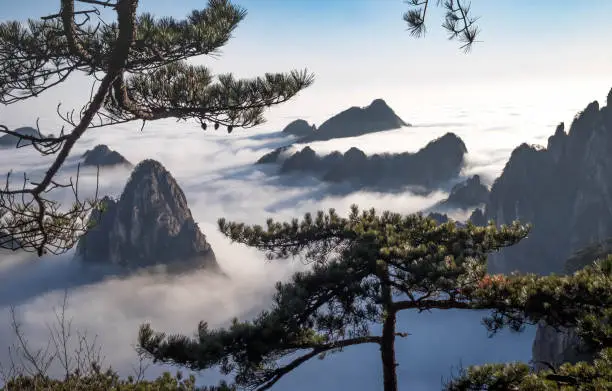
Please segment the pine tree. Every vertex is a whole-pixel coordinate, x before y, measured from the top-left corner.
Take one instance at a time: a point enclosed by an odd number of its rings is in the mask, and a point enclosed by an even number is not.
[[[146,13],[137,16],[138,0],[75,0],[85,8],[76,8],[74,0],[61,0],[59,13],[23,23],[12,21],[0,23],[0,103],[8,105],[35,97],[62,83],[73,73],[80,72],[89,75],[94,83],[90,99],[81,109],[62,114],[58,105],[58,113],[66,125],[57,136],[46,136],[37,128],[37,134],[20,134],[0,124],[0,132],[17,137],[17,147],[29,145],[43,155],[55,155],[55,159],[41,180],[34,183],[26,177],[17,187],[12,185],[10,175],[4,188],[0,190],[0,248],[21,249],[41,255],[46,252],[61,253],[73,247],[79,234],[85,229],[84,217],[94,206],[96,200],[81,200],[78,195],[78,182],[59,183],[55,178],[74,146],[87,130],[136,121],[144,122],[168,118],[198,121],[205,131],[211,122],[216,130],[222,125],[230,132],[237,127],[252,127],[263,122],[263,112],[267,107],[287,101],[313,82],[312,75],[304,71],[293,71],[287,74],[270,74],[250,80],[239,80],[228,74],[214,76],[206,67],[191,65],[184,61],[198,55],[213,55],[228,42],[233,32],[246,15],[246,11],[227,0],[209,0],[206,8],[192,11],[185,19],[156,18]],[[73,189],[76,200],[72,207],[65,209],[46,194],[59,186]],[[108,7],[116,12],[117,22],[101,20],[97,7]],[[93,16],[101,21],[95,24]]]
[[[396,316],[399,311],[411,309],[421,311],[436,309],[487,309],[491,312],[483,321],[492,334],[505,327],[520,332],[525,325],[544,320],[549,324],[577,328],[594,350],[603,352],[600,361],[593,366],[584,366],[582,381],[595,382],[594,377],[611,374],[609,364],[611,327],[601,327],[598,319],[609,319],[612,297],[612,258],[580,271],[572,276],[490,275],[486,272],[487,254],[518,242],[528,234],[529,226],[518,225],[477,227],[471,224],[460,228],[453,221],[438,225],[434,220],[418,215],[404,216],[387,212],[378,215],[374,210],[360,212],[355,205],[347,219],[339,216],[333,210],[286,223],[269,220],[266,227],[219,221],[220,230],[232,240],[264,251],[270,260],[300,256],[312,262],[312,268],[294,275],[290,282],[277,284],[272,307],[250,322],[235,321],[226,329],[210,330],[205,322],[200,323],[196,338],[154,332],[150,325],[142,325],[139,336],[139,345],[143,353],[158,361],[175,363],[195,370],[218,366],[226,373],[234,373],[236,384],[259,390],[268,389],[282,377],[310,358],[342,350],[352,345],[368,343],[380,345],[385,391],[397,391],[395,337],[406,335],[396,329]],[[467,389],[462,385],[498,379],[498,385],[512,376],[533,377],[524,364],[511,366],[489,366],[479,369],[472,368],[447,386],[452,390]],[[371,333],[372,324],[382,324],[382,333],[376,336]],[[304,354],[281,366],[278,361],[294,356],[297,351]],[[552,382],[555,374],[544,374],[537,378]],[[597,364],[606,366],[609,372],[596,372]],[[563,369],[570,377],[573,370]]]

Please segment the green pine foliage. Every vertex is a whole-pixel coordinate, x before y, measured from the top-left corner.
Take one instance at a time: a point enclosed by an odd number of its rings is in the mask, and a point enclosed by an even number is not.
[[[534,373],[529,366],[523,363],[501,364],[491,364],[468,368],[446,385],[448,391],[473,390],[559,390],[606,390],[612,389],[612,256],[599,260],[569,276],[552,276],[546,277],[518,276],[487,282],[487,289],[481,289],[478,294],[485,302],[494,297],[508,297],[505,308],[496,310],[495,315],[484,320],[490,330],[495,331],[507,325],[518,331],[524,324],[542,320],[553,326],[573,327],[582,340],[591,351],[595,352],[595,359],[592,363],[582,362],[575,364],[564,363],[560,367]]]
[[[396,313],[402,310],[459,309],[487,309],[490,314],[482,321],[492,334],[505,327],[521,332],[525,325],[545,320],[548,324],[576,328],[588,344],[602,355],[596,363],[564,367],[558,376],[572,377],[587,388],[596,387],[606,381],[607,350],[612,334],[608,322],[612,306],[612,258],[594,264],[569,276],[489,275],[486,270],[487,254],[517,243],[529,233],[529,227],[516,223],[498,228],[493,225],[478,227],[471,224],[460,228],[453,221],[442,224],[418,214],[405,216],[388,212],[377,214],[375,210],[360,212],[355,205],[347,218],[341,217],[333,210],[285,223],[269,220],[266,227],[246,225],[219,220],[219,229],[233,241],[260,249],[272,260],[298,256],[313,263],[307,271],[296,273],[288,283],[277,283],[272,307],[250,321],[239,322],[236,318],[228,328],[211,330],[205,322],[200,323],[195,338],[154,332],[150,325],[142,325],[139,336],[139,345],[143,352],[157,361],[173,363],[196,370],[218,366],[226,374],[233,374],[238,385],[260,390],[268,389],[282,377],[311,358],[340,351],[352,345],[370,343],[380,345],[385,391],[397,390],[396,365],[394,347],[396,337],[406,335],[396,330]],[[495,365],[469,369],[448,385],[449,389],[511,389],[517,384],[557,384],[551,374],[534,375],[526,364]],[[382,334],[374,335],[370,327],[375,324],[382,324]]]
[[[523,363],[499,364],[490,364],[468,368],[459,376],[446,384],[446,391],[479,391],[494,390],[498,391],[513,390],[546,391],[560,390],[569,391],[596,391],[612,389],[612,348],[606,348],[598,354],[593,363],[582,362],[575,364],[566,363],[557,368],[534,373],[528,365]]]
[[[103,372],[97,371],[84,377],[75,372],[65,379],[54,379],[47,376],[20,376],[10,379],[0,391],[29,391],[33,390],[46,391],[147,391],[236,391],[236,387],[223,382],[216,386],[197,387],[194,375],[185,378],[179,371],[174,376],[168,372],[153,380],[144,380],[131,377],[122,380],[115,371],[109,370]]]
[[[422,310],[460,308],[482,308],[481,303],[470,300],[472,293],[466,288],[479,283],[485,276],[487,254],[520,241],[528,232],[528,228],[518,224],[498,229],[493,226],[459,228],[452,222],[440,225],[433,220],[419,215],[404,216],[387,212],[378,214],[373,210],[361,212],[354,206],[348,218],[339,217],[334,210],[286,223],[268,221],[267,228],[219,221],[220,230],[232,240],[263,250],[270,259],[301,255],[314,264],[308,271],[295,274],[289,283],[278,283],[272,308],[251,321],[243,322],[236,320],[227,329],[211,330],[201,322],[196,338],[155,333],[148,324],[142,327],[139,340],[141,348],[156,360],[177,363],[193,369],[201,369],[218,365],[226,373],[234,373],[236,382],[249,387],[266,389],[287,373],[312,357],[337,351],[354,344],[372,343],[381,345],[384,367],[393,369],[384,378],[391,386],[396,387],[393,345],[396,336],[395,319],[398,311],[408,309]],[[383,334],[372,335],[371,326],[375,323],[383,324]],[[285,365],[280,365],[279,360],[295,357],[296,352],[305,353]]]

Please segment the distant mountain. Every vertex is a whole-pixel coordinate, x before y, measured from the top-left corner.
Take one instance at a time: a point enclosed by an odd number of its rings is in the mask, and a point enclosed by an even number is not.
[[[0,137],[0,148],[8,148],[17,146],[18,141],[20,140],[19,137],[9,134],[5,134]],[[14,132],[26,136],[35,137],[39,139],[40,135],[37,129],[30,127],[21,127],[16,129],[12,130]],[[20,142],[20,146],[30,145],[32,141],[24,140]]]
[[[285,146],[277,148],[274,150],[266,154],[259,159],[257,161],[255,164],[265,164],[278,163],[281,158],[281,155],[286,152],[290,150],[291,146]]]
[[[447,199],[439,203],[438,206],[450,208],[469,209],[483,204],[487,202],[489,197],[489,189],[482,183],[479,175],[475,175],[458,184],[453,187]]]
[[[389,107],[383,99],[375,99],[369,106],[361,108],[359,107],[352,107],[330,118],[326,121],[317,129],[309,133],[305,131],[305,127],[303,123],[299,126],[300,132],[306,135],[297,142],[301,143],[307,143],[315,141],[321,141],[339,138],[353,137],[371,133],[400,128],[406,126],[411,126],[396,115],[394,111]],[[295,125],[297,130],[298,125]]]
[[[468,220],[474,224],[480,226],[484,226],[488,224],[488,221],[485,216],[482,208],[476,208],[472,213],[469,218]]]
[[[219,271],[213,250],[193,219],[184,194],[171,174],[156,160],[144,160],[135,167],[118,201],[105,196],[102,202],[103,208],[94,210],[90,218],[91,228],[79,241],[77,247],[77,256],[86,262],[105,262],[133,269],[164,265],[170,270],[183,270],[196,267]]]
[[[527,238],[516,245],[505,249],[490,258],[493,269],[503,272],[514,270],[539,273],[562,272],[564,260],[577,250],[591,244],[600,242],[612,236],[612,144],[612,90],[607,99],[607,106],[600,108],[598,102],[592,102],[576,116],[567,134],[562,122],[557,128],[554,135],[549,138],[547,148],[543,148],[522,144],[514,150],[500,177],[495,180],[487,203],[482,216],[478,217],[482,221],[493,219],[498,224],[507,224],[517,219],[525,223],[533,223],[533,229]]]
[[[280,148],[259,159],[258,163],[279,163],[279,174],[285,174],[295,172],[311,172],[319,175],[322,180],[329,182],[342,182],[346,181],[360,187],[396,188],[414,185],[429,188],[435,187],[446,181],[457,177],[462,167],[467,150],[462,140],[452,132],[447,134],[431,142],[415,153],[387,154],[367,156],[364,152],[354,147],[343,153],[337,152],[321,157],[311,148],[307,146],[285,159],[280,159],[281,154],[287,151],[287,147]]]
[[[302,119],[298,119],[293,121],[286,126],[282,131],[282,133],[296,136],[300,137],[304,137],[312,135],[316,130],[316,126],[308,124],[308,122]]]
[[[106,145],[101,144],[96,146],[92,150],[88,150],[81,156],[84,158],[83,163],[84,166],[91,166],[110,167],[117,166],[134,167],[127,159],[117,152],[112,150]]]
[[[596,259],[605,259],[607,255],[612,254],[612,237],[603,241],[591,244],[583,248],[571,255],[564,265],[564,271],[569,274],[572,274],[588,265],[592,264]]]

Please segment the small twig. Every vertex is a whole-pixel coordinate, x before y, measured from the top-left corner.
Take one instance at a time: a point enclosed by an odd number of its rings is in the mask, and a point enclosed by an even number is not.
[[[94,13],[98,15],[100,14],[99,10],[95,9],[90,10],[76,11],[71,14],[76,15],[80,15],[84,14],[87,15],[91,13]],[[42,20],[49,20],[61,17],[62,16],[63,15],[60,13],[55,14],[41,17]]]

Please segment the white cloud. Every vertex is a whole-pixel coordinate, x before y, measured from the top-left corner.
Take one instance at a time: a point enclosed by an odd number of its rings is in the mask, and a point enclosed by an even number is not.
[[[356,138],[317,143],[314,148],[321,152],[357,146],[370,153],[386,151],[416,151],[433,138],[452,130],[464,139],[469,151],[467,173],[481,173],[490,181],[499,174],[512,149],[522,142],[544,142],[559,121],[567,121],[591,100],[605,96],[608,85],[586,86],[566,94],[565,85],[540,87],[524,86],[488,94],[490,90],[468,91],[469,100],[459,98],[467,91],[429,91],[425,94],[390,89],[385,91],[362,91],[357,95],[335,92],[324,96],[305,93],[292,103],[271,111],[269,125],[248,131],[237,130],[232,134],[204,132],[195,125],[168,121],[149,124],[141,134],[137,124],[93,131],[80,141],[71,155],[72,160],[97,143],[107,143],[134,163],[146,158],[158,159],[170,170],[185,191],[195,218],[211,243],[222,267],[230,276],[230,281],[215,279],[202,272],[171,279],[138,275],[128,279],[110,278],[77,287],[71,291],[69,311],[76,325],[99,335],[109,362],[124,374],[129,374],[138,324],[149,321],[156,329],[171,332],[191,333],[201,319],[214,326],[226,324],[233,316],[246,317],[264,307],[275,283],[303,266],[297,261],[266,262],[259,252],[229,242],[216,231],[216,220],[220,217],[262,224],[268,216],[286,219],[311,211],[333,207],[345,214],[351,204],[410,213],[429,206],[445,195],[438,193],[427,199],[409,194],[389,195],[359,192],[345,197],[325,197],[325,186],[312,178],[296,176],[305,186],[281,185],[251,165],[255,160],[275,147],[278,140],[262,137],[264,133],[278,130],[294,116],[303,117],[319,124],[328,116],[351,105],[367,105],[374,98],[383,97],[402,118],[419,126]],[[489,341],[477,315],[458,312],[437,312],[430,314],[405,314],[400,327],[413,334],[408,339],[398,341],[401,384],[414,389],[438,389],[440,376],[448,376],[452,365],[476,363],[492,360],[529,359],[532,332],[520,336],[504,335]],[[69,256],[21,263],[3,261],[0,271],[0,347],[13,342],[8,325],[7,305],[16,303],[31,344],[45,343],[45,322],[52,321],[52,308],[61,298],[63,285],[74,279],[87,280],[86,272],[73,263]],[[376,348],[360,347],[320,362],[310,363],[279,384],[279,389],[307,390],[317,387],[332,389],[337,382],[349,382],[354,390],[379,389],[380,371]],[[38,158],[31,150],[0,150],[0,170],[5,172],[13,168],[19,171],[42,171],[50,160]],[[104,193],[119,194],[130,172],[120,170],[102,173],[101,186]],[[16,112],[2,109],[8,121],[16,125],[27,124],[31,112],[23,108]],[[94,177],[85,172],[82,184],[91,188]],[[355,365],[363,361],[369,364],[354,372]],[[325,364],[326,376],[314,375]],[[6,359],[5,350],[0,349],[0,359]]]

